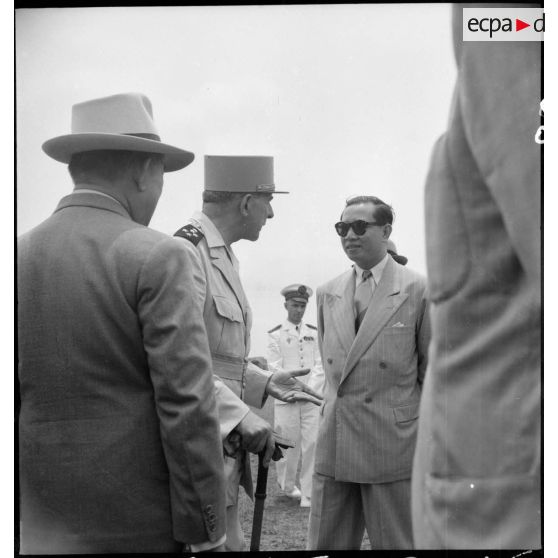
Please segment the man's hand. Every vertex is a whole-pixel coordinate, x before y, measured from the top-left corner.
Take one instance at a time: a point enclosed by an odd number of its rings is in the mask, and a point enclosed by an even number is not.
[[[236,431],[241,435],[241,447],[252,453],[259,453],[265,450],[263,461],[264,466],[267,467],[275,451],[275,441],[272,428],[267,422],[251,411],[247,414],[236,427]]]
[[[299,369],[288,371],[278,371],[272,374],[266,387],[266,392],[273,397],[282,401],[288,402],[301,401],[307,401],[320,406],[323,397],[305,384],[296,379],[297,376],[302,376],[309,373],[311,369],[305,369]]]

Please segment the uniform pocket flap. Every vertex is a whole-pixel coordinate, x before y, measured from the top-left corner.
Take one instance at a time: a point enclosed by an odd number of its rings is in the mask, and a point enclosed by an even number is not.
[[[241,322],[243,321],[243,315],[241,309],[235,301],[233,302],[226,298],[221,296],[214,295],[213,298],[217,313],[230,321]]]
[[[397,407],[393,408],[393,412],[397,423],[405,422],[415,420],[419,415],[419,403],[414,403],[414,404]]]

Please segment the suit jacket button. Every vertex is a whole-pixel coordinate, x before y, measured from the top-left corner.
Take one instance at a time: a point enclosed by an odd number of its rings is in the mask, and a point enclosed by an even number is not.
[[[387,364],[383,361],[382,360],[379,364],[379,367],[383,369],[385,369],[387,366]]]
[[[370,396],[366,396],[365,398],[365,402],[368,403],[369,403],[373,400],[372,399]]]
[[[330,358],[327,359],[328,364],[332,364],[333,360]]]

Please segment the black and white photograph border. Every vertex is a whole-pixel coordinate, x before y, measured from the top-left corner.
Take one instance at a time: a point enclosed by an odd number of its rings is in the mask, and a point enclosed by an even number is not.
[[[392,237],[411,268],[426,276],[424,185],[434,142],[446,129],[457,74],[451,36],[451,4],[358,4],[56,8],[24,8],[15,10],[15,142],[17,147],[15,223],[6,215],[5,254],[13,255],[13,234],[22,235],[48,217],[72,186],[66,167],[44,155],[40,145],[47,139],[70,132],[70,108],[77,102],[122,92],[143,92],[151,101],[161,140],[196,153],[196,160],[187,169],[166,175],[163,193],[150,227],[171,235],[200,207],[203,184],[203,155],[273,155],[277,190],[289,190],[290,194],[273,198],[274,216],[263,229],[258,242],[240,242],[233,247],[240,262],[240,275],[253,312],[251,356],[266,355],[266,332],[285,318],[280,289],[288,283],[302,282],[315,288],[350,267],[333,228],[348,197],[359,193],[379,196],[396,210]],[[555,423],[552,395],[557,390],[554,355],[546,350],[544,388],[546,396],[545,416],[545,547],[552,545],[553,485],[552,427]],[[552,186],[545,191],[545,285],[552,286],[554,264],[552,260],[555,217],[548,212],[556,206]],[[545,345],[552,348],[554,293],[545,289]],[[545,67],[555,59],[556,34],[550,29],[545,42]],[[552,185],[555,172],[552,156],[545,163],[545,183]],[[554,102],[546,94],[546,127],[552,128]],[[315,325],[315,299],[310,299],[304,320]],[[555,91],[553,71],[545,72],[545,90]],[[13,437],[13,408],[4,421]],[[14,351],[13,326],[7,343],[6,352]],[[4,35],[4,54],[11,48],[8,31]],[[5,289],[14,293],[13,274]],[[285,550],[267,547],[263,536],[261,550]],[[266,504],[266,513],[275,499],[273,494]],[[12,71],[9,58],[3,73]],[[1,539],[12,541],[13,530]]]

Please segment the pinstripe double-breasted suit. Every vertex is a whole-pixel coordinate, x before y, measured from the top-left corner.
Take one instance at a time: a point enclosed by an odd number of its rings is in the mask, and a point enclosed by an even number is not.
[[[316,451],[315,474],[335,481],[365,485],[376,485],[410,479],[416,435],[421,386],[426,368],[429,334],[425,279],[416,273],[398,264],[389,255],[386,264],[361,325],[356,334],[354,308],[355,272],[351,269],[317,289],[317,298],[319,341],[325,375],[325,389]],[[312,505],[309,546],[325,548],[343,539],[342,517],[347,514],[346,502],[337,506],[328,500],[330,492],[318,490],[312,497]],[[372,521],[365,520],[372,547],[384,546],[385,528],[379,525],[379,533],[370,533]],[[407,481],[404,496],[399,498],[401,506],[410,506]],[[315,531],[327,533],[331,544],[316,542],[324,538]],[[363,510],[364,515],[385,513],[383,509]],[[397,541],[385,542],[387,546],[398,546]],[[361,498],[356,491],[353,497]]]

